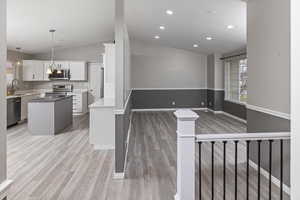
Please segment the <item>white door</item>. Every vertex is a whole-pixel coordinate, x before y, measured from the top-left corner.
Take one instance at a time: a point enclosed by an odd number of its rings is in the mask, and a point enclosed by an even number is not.
[[[103,97],[103,73],[103,64],[97,63],[90,63],[88,67],[89,71],[88,78],[89,76],[89,88],[88,99],[88,103],[89,105],[96,101],[97,100]]]

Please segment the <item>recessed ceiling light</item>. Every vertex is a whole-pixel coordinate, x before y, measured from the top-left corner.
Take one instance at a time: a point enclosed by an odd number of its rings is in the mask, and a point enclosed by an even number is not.
[[[160,37],[161,36],[157,35],[153,38],[156,39],[160,39]]]
[[[194,44],[193,47],[196,48],[200,46],[198,44]]]
[[[159,29],[161,30],[165,30],[165,26],[160,26]]]
[[[205,11],[209,14],[216,14],[218,12],[214,10],[207,10],[209,11]]]
[[[227,29],[234,29],[236,27],[233,25],[229,25],[228,24]]]
[[[209,36],[205,38],[207,39],[205,40],[211,41],[209,40],[213,40],[213,38]]]
[[[166,10],[166,13],[169,15],[173,15],[174,12],[171,10]]]

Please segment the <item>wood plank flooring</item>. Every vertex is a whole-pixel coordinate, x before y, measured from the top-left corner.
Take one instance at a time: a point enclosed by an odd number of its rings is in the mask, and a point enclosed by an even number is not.
[[[114,151],[94,151],[88,140],[88,116],[76,117],[72,126],[62,134],[55,136],[32,136],[28,133],[26,124],[16,126],[8,130],[8,178],[15,180],[7,199],[12,200],[169,200],[174,199],[176,187],[176,120],[172,112],[133,113],[133,121],[128,156],[128,162],[125,180],[112,180],[114,165]],[[246,128],[244,124],[222,115],[214,115],[210,113],[198,112],[200,118],[197,122],[196,131],[200,133],[245,132]],[[206,183],[203,192],[203,199],[210,199],[210,146],[204,144],[203,151],[203,172],[204,176],[202,180]],[[216,158],[216,199],[221,199],[222,194],[221,171],[222,149],[221,144],[216,144],[215,152]],[[244,199],[245,183],[243,174],[245,166],[243,154],[245,149],[243,143],[239,147],[239,199]],[[233,151],[233,145],[228,145],[228,156],[228,190],[227,195],[228,199],[233,199],[232,192],[233,179],[232,175]],[[251,189],[251,199],[256,199],[256,180],[255,172],[252,168]],[[266,199],[266,180],[262,179],[262,199]],[[274,190],[278,193],[278,188],[273,186]]]

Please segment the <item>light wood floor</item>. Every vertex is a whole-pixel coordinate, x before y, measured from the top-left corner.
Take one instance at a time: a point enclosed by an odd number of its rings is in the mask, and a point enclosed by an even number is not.
[[[114,155],[113,151],[94,151],[88,141],[88,116],[74,118],[73,126],[60,135],[54,136],[31,136],[28,132],[25,124],[8,129],[8,178],[15,180],[9,195],[9,200],[169,200],[174,199],[176,184],[176,119],[171,112],[152,112],[148,113],[134,113],[128,156],[128,162],[125,180],[113,180]],[[200,116],[196,128],[199,133],[246,132],[245,125],[222,115],[216,116],[210,113],[198,112]],[[203,193],[203,199],[210,199],[210,148],[207,144],[203,146],[203,156],[203,180],[206,184]],[[216,199],[220,199],[222,194],[221,169],[222,149],[220,145],[216,144],[215,152],[216,158]],[[243,174],[245,167],[243,153],[245,149],[243,143],[239,147],[239,199],[244,199],[245,183]],[[228,145],[228,185],[227,199],[233,199],[232,193],[233,177],[229,178],[233,171],[232,165],[233,161],[233,145]],[[256,171],[252,170],[251,187],[251,199],[257,199],[255,190],[256,180],[254,175]],[[262,199],[266,199],[266,180],[262,180],[262,187],[263,192]],[[274,189],[278,195],[278,190],[274,185]]]

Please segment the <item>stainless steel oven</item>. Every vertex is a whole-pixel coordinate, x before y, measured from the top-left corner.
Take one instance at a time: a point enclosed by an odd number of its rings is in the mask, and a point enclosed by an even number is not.
[[[68,94],[73,92],[73,85],[71,84],[53,84],[52,87],[52,92],[47,92],[46,95],[47,96],[65,95],[69,95]]]

